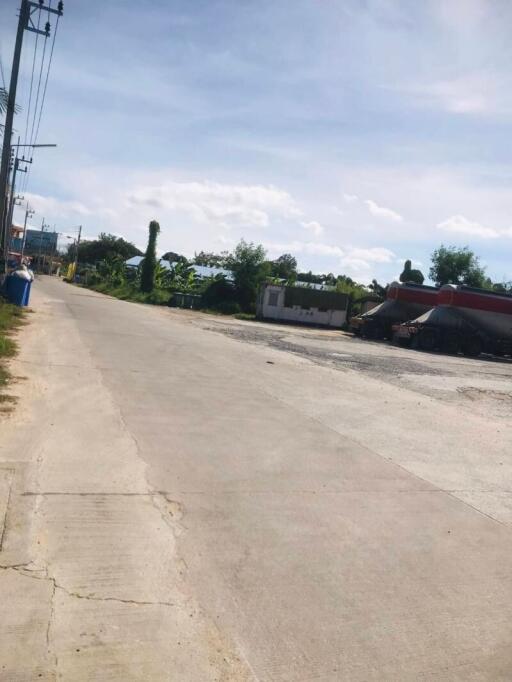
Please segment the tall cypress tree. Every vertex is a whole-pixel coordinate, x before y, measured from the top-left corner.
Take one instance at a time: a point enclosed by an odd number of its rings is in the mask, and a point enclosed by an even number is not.
[[[160,231],[159,222],[152,220],[149,225],[149,234],[148,243],[142,266],[141,277],[141,283],[140,287],[142,292],[148,293],[152,291],[154,287],[154,283],[156,264],[156,246],[157,236]]]

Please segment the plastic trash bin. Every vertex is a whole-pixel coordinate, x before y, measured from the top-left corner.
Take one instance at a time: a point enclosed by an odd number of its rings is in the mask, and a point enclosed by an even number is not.
[[[7,298],[13,304],[20,306],[27,306],[29,302],[31,285],[31,281],[24,278],[13,275],[9,275],[6,279],[5,286]]]

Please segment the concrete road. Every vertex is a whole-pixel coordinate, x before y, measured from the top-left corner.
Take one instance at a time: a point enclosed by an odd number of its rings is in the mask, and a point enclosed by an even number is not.
[[[512,372],[510,365],[425,355],[349,339],[333,332],[298,331],[125,303],[46,278],[36,282],[30,325],[21,332],[21,354],[13,365],[20,402],[15,414],[0,423],[0,599],[0,681],[36,680],[105,681],[222,681],[512,680],[512,430],[510,411]]]

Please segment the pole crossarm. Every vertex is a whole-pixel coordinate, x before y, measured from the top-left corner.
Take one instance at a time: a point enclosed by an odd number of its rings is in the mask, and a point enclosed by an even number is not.
[[[41,10],[55,14],[62,17],[63,11],[63,3],[61,0],[58,4],[57,8],[54,8],[44,5],[44,3],[36,2],[29,0],[28,5],[32,8],[31,15],[35,11],[40,9]]]

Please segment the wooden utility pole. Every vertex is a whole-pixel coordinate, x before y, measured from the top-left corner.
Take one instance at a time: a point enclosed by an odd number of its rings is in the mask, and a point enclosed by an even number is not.
[[[44,5],[44,0],[33,2],[29,0],[21,0],[20,10],[13,59],[6,112],[0,168],[0,246],[6,259],[7,255],[8,229],[7,223],[8,213],[8,187],[11,141],[14,116],[16,108],[16,96],[24,31],[27,30],[48,38],[50,34],[50,23],[46,21],[45,30],[38,29],[32,21],[31,17],[34,12],[43,11],[61,16],[63,12],[63,3],[60,1],[56,9]]]
[[[1,246],[4,253],[4,257],[7,258],[6,248],[7,242],[7,222],[8,204],[7,200],[11,142],[14,115],[16,106],[16,95],[24,30],[28,26],[28,22],[30,17],[30,8],[28,0],[22,0],[20,11],[12,66],[7,105],[3,138],[3,143],[0,170],[0,208]]]

